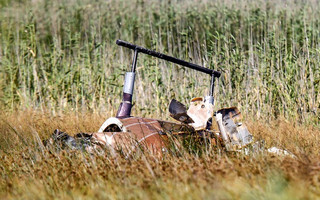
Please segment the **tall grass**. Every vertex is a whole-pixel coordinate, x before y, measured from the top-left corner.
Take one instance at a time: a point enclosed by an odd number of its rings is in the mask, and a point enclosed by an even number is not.
[[[0,14],[0,98],[4,109],[29,108],[48,109],[54,111],[65,110],[91,110],[102,113],[110,110],[113,116],[120,102],[124,72],[129,70],[132,54],[129,50],[117,47],[114,42],[118,38],[223,72],[215,92],[217,108],[234,105],[239,107],[244,113],[255,118],[272,119],[281,116],[286,118],[315,124],[319,124],[320,92],[320,21],[319,1],[252,1],[248,0],[234,1],[210,1],[172,0],[158,1],[130,0],[90,1],[86,0],[76,1],[51,1],[35,0],[33,1],[1,1]],[[134,111],[136,115],[165,117],[167,105],[171,98],[176,98],[186,104],[191,97],[207,95],[209,86],[209,77],[145,55],[139,55],[137,81],[135,87],[135,102]]]

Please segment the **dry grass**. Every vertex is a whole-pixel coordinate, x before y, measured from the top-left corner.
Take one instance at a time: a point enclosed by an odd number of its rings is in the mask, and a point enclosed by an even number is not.
[[[2,113],[0,123],[0,155],[1,159],[0,168],[0,198],[11,199],[79,199],[83,198],[100,199],[237,199],[314,199],[320,195],[320,161],[318,149],[320,130],[314,127],[293,124],[284,120],[274,121],[268,124],[261,122],[249,122],[248,127],[257,139],[261,138],[265,139],[267,146],[277,145],[286,148],[297,155],[297,159],[286,157],[278,157],[267,154],[260,154],[253,157],[238,155],[229,155],[210,152],[200,155],[196,153],[184,153],[178,156],[174,155],[168,155],[162,158],[144,155],[130,161],[120,157],[114,158],[104,155],[91,156],[85,153],[77,151],[73,152],[62,151],[58,153],[50,153],[42,147],[40,140],[48,137],[56,127],[71,133],[96,131],[105,119],[105,116],[89,113],[72,113],[52,114],[28,110],[12,114]]]

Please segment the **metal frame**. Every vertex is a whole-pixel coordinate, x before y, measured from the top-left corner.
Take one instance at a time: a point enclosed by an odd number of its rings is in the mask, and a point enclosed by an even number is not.
[[[122,40],[117,40],[116,43],[117,45],[125,47],[134,50],[134,55],[131,69],[131,73],[127,72],[126,74],[123,93],[123,99],[118,110],[117,114],[117,118],[123,118],[130,117],[132,105],[132,99],[134,83],[135,75],[138,53],[142,53],[168,61],[200,72],[207,74],[211,76],[210,88],[209,97],[209,103],[214,104],[213,92],[214,94],[214,86],[215,78],[219,78],[221,76],[221,72],[206,68],[186,61],[170,56],[148,49],[130,43]]]

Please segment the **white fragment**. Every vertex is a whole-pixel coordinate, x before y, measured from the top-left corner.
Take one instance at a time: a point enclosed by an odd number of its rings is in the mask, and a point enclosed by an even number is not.
[[[266,150],[270,153],[272,153],[282,156],[288,156],[295,157],[294,154],[293,154],[290,152],[286,150],[277,148],[278,147],[272,147]]]

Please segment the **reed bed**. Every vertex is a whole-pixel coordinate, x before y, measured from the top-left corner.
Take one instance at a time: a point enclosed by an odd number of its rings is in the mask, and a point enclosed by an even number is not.
[[[0,13],[0,87],[1,103],[7,111],[22,108],[48,109],[54,112],[61,110],[74,110],[81,111],[88,110],[101,113],[111,110],[113,116],[120,101],[124,72],[129,70],[133,53],[114,44],[118,38],[223,72],[215,94],[217,108],[234,105],[239,107],[249,117],[267,120],[283,117],[297,122],[319,124],[320,90],[320,55],[320,22],[319,1],[252,1],[248,0],[234,1],[204,1],[178,0],[152,1],[137,0],[109,1],[67,1],[63,0],[53,1],[33,0],[35,1],[2,1]],[[187,103],[191,97],[208,95],[209,77],[154,58],[142,55],[138,59],[138,75],[135,87],[135,104],[134,111],[136,115],[166,117],[167,106],[172,97]]]

